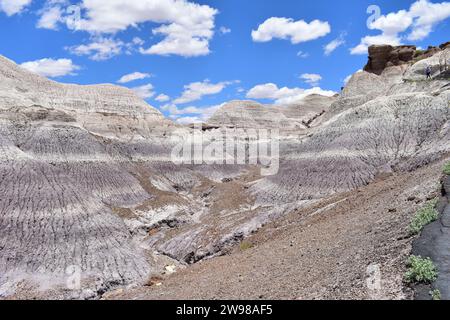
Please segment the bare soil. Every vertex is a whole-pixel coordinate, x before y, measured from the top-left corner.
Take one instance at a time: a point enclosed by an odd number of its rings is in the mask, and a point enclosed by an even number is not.
[[[267,225],[256,234],[244,241],[252,245],[236,246],[228,255],[202,261],[170,276],[163,277],[159,286],[141,287],[129,290],[121,289],[105,294],[104,299],[413,299],[413,291],[402,280],[406,268],[405,262],[411,251],[412,238],[408,236],[408,225],[417,209],[427,201],[438,195],[443,162],[441,161],[415,171],[402,173],[380,178],[372,184],[354,191],[329,197],[312,206],[290,214],[282,220]],[[378,289],[367,285],[373,269],[380,271],[381,285]]]

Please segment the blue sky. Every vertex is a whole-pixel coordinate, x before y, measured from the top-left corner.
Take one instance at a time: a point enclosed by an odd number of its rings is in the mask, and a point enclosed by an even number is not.
[[[401,44],[414,44],[423,48],[449,41],[450,2],[425,0],[413,1],[373,0],[369,1],[353,0],[334,2],[327,0],[304,1],[296,0],[203,0],[191,1],[161,0],[0,0],[0,53],[29,69],[62,82],[85,84],[104,83],[118,83],[123,76],[134,74],[120,84],[134,89],[153,106],[159,108],[165,115],[182,122],[203,120],[224,102],[234,99],[252,99],[267,103],[289,103],[313,92],[328,94],[339,90],[347,76],[362,68],[367,60],[367,45],[380,43]]]

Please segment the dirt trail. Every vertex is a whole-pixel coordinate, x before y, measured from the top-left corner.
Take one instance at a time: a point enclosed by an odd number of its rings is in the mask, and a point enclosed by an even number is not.
[[[408,237],[407,227],[418,207],[439,193],[439,182],[443,161],[410,173],[398,173],[355,191],[330,197],[311,207],[291,214],[284,219],[268,225],[228,255],[201,262],[162,279],[161,285],[127,290],[122,289],[106,294],[105,299],[406,299],[413,298],[413,291],[404,285],[405,262],[411,251],[412,238]],[[368,279],[372,277],[374,271],[381,276],[380,286],[367,285]]]

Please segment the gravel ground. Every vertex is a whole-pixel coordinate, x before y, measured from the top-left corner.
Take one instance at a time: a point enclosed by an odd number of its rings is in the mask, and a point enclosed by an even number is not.
[[[412,238],[408,237],[407,227],[415,211],[426,201],[438,195],[441,172],[443,162],[438,162],[413,172],[381,177],[370,185],[351,192],[330,197],[311,207],[291,214],[285,218],[269,225],[224,256],[203,261],[169,276],[162,277],[155,285],[128,290],[120,289],[105,295],[104,299],[412,299],[413,291],[404,285],[405,262],[411,251]],[[366,284],[374,279],[375,286]]]

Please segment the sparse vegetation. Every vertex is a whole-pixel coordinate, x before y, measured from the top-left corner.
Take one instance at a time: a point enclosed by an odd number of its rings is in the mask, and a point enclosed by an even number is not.
[[[439,215],[438,211],[435,208],[439,199],[435,199],[426,203],[426,205],[417,212],[412,221],[409,227],[409,231],[411,235],[416,235],[420,233],[424,227],[437,219]]]
[[[432,291],[430,291],[431,298],[432,296],[432,300],[441,300],[441,294],[440,290],[436,289]]]
[[[450,162],[449,162],[445,164],[443,170],[444,174],[449,175],[450,175]]]
[[[252,243],[248,241],[243,241],[240,243],[240,247],[241,251],[244,251],[249,249],[253,247],[253,243]]]
[[[417,256],[412,255],[408,260],[407,265],[408,269],[405,275],[405,281],[409,283],[429,283],[434,282],[437,278],[438,272],[436,267],[430,258],[424,258]]]
[[[156,286],[160,286],[162,284],[163,278],[162,278],[158,276],[151,276],[144,285],[145,286],[149,287]]]
[[[423,50],[416,50],[414,56],[412,60],[413,65],[414,64],[426,58],[425,54],[424,56],[425,51]]]
[[[425,51],[423,50],[416,50],[415,52],[415,56],[419,56],[423,54]]]

